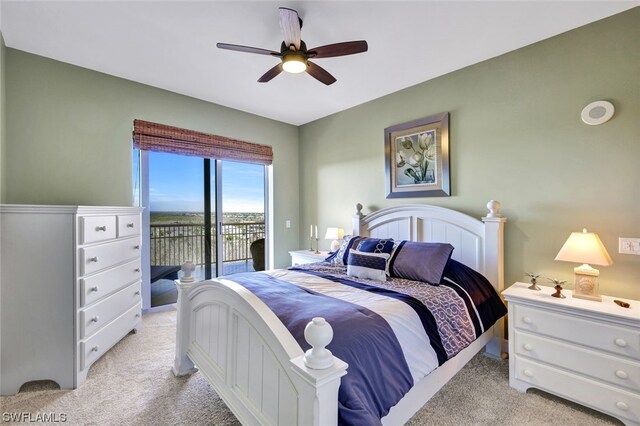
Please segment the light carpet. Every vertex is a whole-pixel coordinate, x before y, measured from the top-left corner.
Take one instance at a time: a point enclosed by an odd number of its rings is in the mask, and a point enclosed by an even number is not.
[[[130,334],[91,367],[87,381],[77,390],[58,390],[49,382],[39,382],[26,385],[18,395],[0,398],[1,413],[61,413],[66,415],[68,425],[236,425],[238,422],[203,376],[199,373],[181,378],[174,377],[171,370],[174,357],[176,312],[172,310],[143,316],[143,329],[138,334]],[[622,424],[616,420],[594,411],[538,391],[521,394],[508,386],[508,363],[492,360],[479,354],[410,420],[410,425],[593,425]]]

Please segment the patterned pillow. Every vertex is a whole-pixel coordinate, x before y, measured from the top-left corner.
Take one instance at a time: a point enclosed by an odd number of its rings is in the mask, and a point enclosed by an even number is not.
[[[389,254],[385,253],[367,253],[351,249],[348,256],[347,273],[349,276],[380,281],[386,281],[386,274],[385,269]]]
[[[372,253],[384,253],[391,254],[393,250],[394,244],[394,239],[381,239],[367,238],[359,243],[357,247],[357,251]]]
[[[442,279],[443,274],[454,248],[453,246],[447,243],[434,243],[402,241],[398,245],[389,259],[389,272],[392,277],[396,277],[425,282],[434,285],[439,285]]]
[[[324,260],[337,265],[347,265],[349,251],[354,248],[358,246],[359,242],[367,238],[366,237],[356,236],[345,236],[343,240],[340,248]]]

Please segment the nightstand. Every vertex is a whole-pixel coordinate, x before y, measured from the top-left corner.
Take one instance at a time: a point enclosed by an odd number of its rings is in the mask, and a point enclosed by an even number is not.
[[[631,304],[631,308],[623,308],[614,303],[612,297],[603,296],[601,302],[572,298],[571,290],[563,290],[566,299],[552,298],[553,288],[543,286],[541,292],[527,289],[530,284],[516,283],[502,293],[508,303],[509,333],[509,376],[510,386],[522,392],[532,386],[603,412],[619,419],[627,425],[640,425],[640,301],[620,299]]]
[[[298,265],[324,261],[328,257],[329,253],[325,251],[321,251],[318,255],[315,251],[307,250],[299,250],[297,251],[290,251],[289,253],[291,257],[291,265],[294,266]]]

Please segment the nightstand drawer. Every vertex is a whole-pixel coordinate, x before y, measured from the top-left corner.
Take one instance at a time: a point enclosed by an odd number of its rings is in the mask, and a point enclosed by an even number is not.
[[[597,379],[606,381],[612,384],[625,387],[636,392],[640,391],[640,363],[631,361],[612,355],[602,353],[539,336],[521,332],[516,330],[514,334],[516,354],[575,372],[582,375],[587,375]]]
[[[640,361],[640,330],[633,329],[597,321],[585,319],[544,310],[539,308],[532,308],[516,304],[513,309],[515,314],[512,320],[514,326],[518,329],[559,339],[626,356]]]
[[[528,360],[515,355],[515,375],[517,379],[541,389],[550,391],[558,395],[592,407],[617,417],[627,419],[636,422],[640,421],[640,397],[636,394],[605,385],[601,383]]]

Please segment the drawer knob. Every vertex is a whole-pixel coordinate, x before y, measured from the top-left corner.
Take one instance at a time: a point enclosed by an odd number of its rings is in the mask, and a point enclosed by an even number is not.
[[[628,406],[625,402],[620,401],[616,403],[616,407],[621,410],[623,411],[627,411],[629,407]]]
[[[99,317],[97,316],[95,316],[91,318],[91,322],[97,323],[99,319]]]
[[[134,223],[127,223],[127,228],[134,228]]]
[[[616,376],[621,379],[627,379],[629,374],[622,370],[616,370],[615,373]]]
[[[624,339],[620,338],[616,338],[614,341],[615,344],[620,347],[625,347],[627,346],[627,342]]]
[[[98,352],[99,348],[99,347],[100,346],[96,345],[92,347],[91,351],[96,352]]]
[[[97,263],[98,261],[98,257],[96,256],[94,257],[92,257],[88,259],[90,262],[94,262]]]
[[[533,372],[531,370],[527,369],[526,368],[523,372],[524,375],[528,377],[532,377],[533,376]]]
[[[533,348],[531,344],[527,343],[526,342],[523,346],[523,348],[527,351],[531,351]]]
[[[140,296],[140,291],[135,291],[134,295],[138,296],[139,294]]]
[[[140,314],[138,313],[136,313],[135,316],[136,318],[140,318]]]
[[[522,319],[525,324],[530,324],[532,323],[532,319],[529,317],[525,317],[527,316],[523,317],[523,319]]]
[[[140,249],[140,245],[136,245],[135,244],[134,249],[139,250]]]
[[[99,287],[97,286],[95,286],[91,288],[90,291],[93,292],[97,292],[99,291]]]
[[[136,268],[135,267],[134,272],[140,272],[140,268]]]
[[[105,233],[107,229],[106,225],[104,226],[98,226],[96,227],[96,231],[105,231]]]

